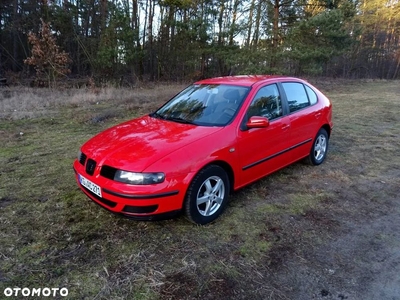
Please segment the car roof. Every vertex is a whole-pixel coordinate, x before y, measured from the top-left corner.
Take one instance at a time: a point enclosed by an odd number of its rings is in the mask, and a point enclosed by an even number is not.
[[[298,78],[290,77],[279,75],[239,75],[237,76],[230,76],[211,78],[198,81],[194,84],[225,84],[245,86],[251,86],[257,82],[266,81],[274,79],[291,80],[299,81],[299,79]]]

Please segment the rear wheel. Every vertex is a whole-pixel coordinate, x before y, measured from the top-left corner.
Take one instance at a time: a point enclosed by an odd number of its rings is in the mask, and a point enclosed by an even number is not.
[[[213,221],[221,214],[226,206],[228,199],[230,188],[228,177],[224,169],[216,165],[209,165],[200,171],[195,177],[189,187],[185,201],[185,211],[186,215],[192,222],[203,225]]]
[[[314,140],[313,145],[310,152],[308,160],[310,164],[315,165],[319,165],[324,161],[327,154],[328,148],[328,142],[329,140],[328,135],[325,129],[321,128],[317,134]]]

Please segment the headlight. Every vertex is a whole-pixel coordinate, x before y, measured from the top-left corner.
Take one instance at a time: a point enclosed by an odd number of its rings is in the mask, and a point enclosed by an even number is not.
[[[138,185],[142,185],[155,184],[163,182],[165,178],[165,174],[163,173],[140,173],[128,172],[120,170],[117,170],[114,176],[114,180],[125,183]]]

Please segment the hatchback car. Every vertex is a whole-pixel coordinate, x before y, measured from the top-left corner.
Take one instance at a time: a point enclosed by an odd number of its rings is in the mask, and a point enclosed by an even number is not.
[[[328,143],[332,128],[332,108],[329,99],[307,81],[290,77],[258,75],[254,76],[231,76],[201,80],[189,86],[154,112],[139,118],[128,121],[104,131],[92,138],[81,147],[79,156],[73,165],[78,185],[89,198],[109,211],[136,219],[151,219],[169,217],[183,211],[190,220],[199,224],[206,224],[216,219],[224,211],[230,193],[296,161],[305,158],[313,165],[320,165],[327,155]]]

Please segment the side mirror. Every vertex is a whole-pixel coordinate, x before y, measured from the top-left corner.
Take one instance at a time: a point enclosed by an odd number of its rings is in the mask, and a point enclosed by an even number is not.
[[[252,116],[248,121],[245,126],[249,129],[254,128],[264,128],[269,126],[269,122],[268,118],[260,116]]]

